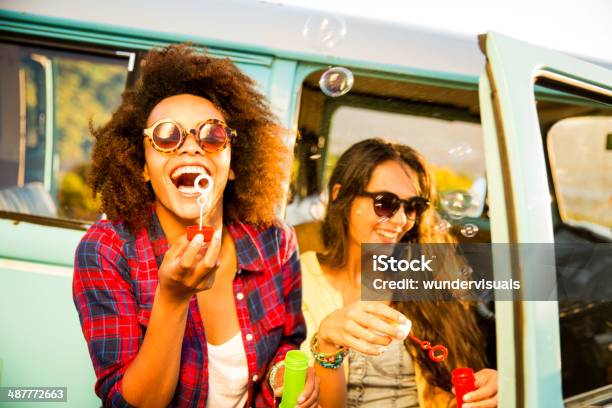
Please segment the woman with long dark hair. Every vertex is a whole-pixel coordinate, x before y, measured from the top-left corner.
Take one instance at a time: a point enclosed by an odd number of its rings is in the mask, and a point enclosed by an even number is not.
[[[412,148],[378,139],[369,139],[353,145],[338,160],[329,180],[329,202],[322,228],[322,238],[325,249],[322,253],[306,252],[301,255],[303,282],[303,310],[307,325],[308,337],[301,349],[313,351],[316,373],[321,379],[321,406],[342,406],[445,407],[454,405],[455,398],[452,393],[451,370],[459,365],[475,368],[477,390],[468,395],[466,407],[494,407],[497,403],[497,371],[483,368],[482,340],[471,307],[463,301],[361,302],[361,243],[443,243],[451,245],[457,242],[449,233],[439,228],[440,217],[430,203],[435,202],[436,196],[431,173],[425,160]],[[399,328],[409,319],[412,323],[412,331],[433,344],[444,343],[450,351],[447,361],[434,364]],[[450,265],[460,265],[461,259],[447,254],[445,262]]]

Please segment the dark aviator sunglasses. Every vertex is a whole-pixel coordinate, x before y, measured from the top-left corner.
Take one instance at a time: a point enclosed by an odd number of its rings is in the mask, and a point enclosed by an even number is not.
[[[363,192],[358,195],[373,198],[373,210],[379,217],[392,218],[400,208],[403,206],[406,217],[412,221],[416,221],[429,206],[431,202],[424,197],[414,196],[406,200],[400,199],[396,194],[385,191],[381,192]]]

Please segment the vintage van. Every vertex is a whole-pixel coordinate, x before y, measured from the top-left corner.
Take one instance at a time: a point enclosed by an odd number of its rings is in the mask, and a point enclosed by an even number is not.
[[[107,120],[119,102],[122,91],[137,80],[140,60],[149,48],[188,41],[215,56],[227,57],[258,82],[284,126],[300,133],[298,140],[288,134],[287,143],[295,148],[295,164],[288,190],[287,220],[298,228],[302,250],[316,248],[316,226],[323,213],[325,182],[338,155],[355,141],[376,135],[412,145],[432,161],[441,198],[439,205],[448,218],[441,228],[451,228],[463,242],[608,244],[612,243],[612,59],[588,62],[492,33],[470,38],[339,15],[332,15],[266,2],[180,0],[172,3],[107,0],[101,12],[76,1],[50,2],[26,1],[3,3],[0,20],[0,387],[67,386],[67,407],[100,406],[93,389],[95,378],[72,299],[71,283],[74,249],[88,225],[101,216],[85,184],[92,142],[87,124],[99,125]],[[612,309],[609,297],[573,302],[538,301],[481,303],[480,316],[487,330],[489,363],[500,371],[500,407],[606,406],[612,399]],[[511,272],[516,279],[536,277],[554,284],[560,272],[553,267],[536,271],[519,255]],[[610,272],[593,278],[595,285],[610,285]]]

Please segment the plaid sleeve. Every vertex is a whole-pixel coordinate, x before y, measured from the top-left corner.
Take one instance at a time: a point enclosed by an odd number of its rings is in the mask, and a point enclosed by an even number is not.
[[[82,329],[93,364],[96,376],[95,392],[102,400],[104,407],[130,407],[121,394],[122,378],[129,364],[138,352],[140,335],[137,320],[137,308],[135,299],[130,286],[122,276],[129,276],[125,259],[122,254],[122,242],[111,228],[95,224],[88,231],[79,244],[76,251],[73,281],[73,297],[79,316]]]
[[[270,367],[280,361],[284,360],[286,352],[295,349],[299,350],[301,343],[306,339],[306,328],[304,319],[301,308],[302,296],[301,271],[297,241],[294,230],[288,226],[283,229],[283,237],[280,251],[283,256],[284,261],[282,265],[281,271],[283,278],[283,296],[285,300],[286,314],[283,337],[275,356],[271,362]],[[263,388],[263,396],[265,400],[270,406],[274,406],[274,399],[272,390],[266,380],[266,384]]]

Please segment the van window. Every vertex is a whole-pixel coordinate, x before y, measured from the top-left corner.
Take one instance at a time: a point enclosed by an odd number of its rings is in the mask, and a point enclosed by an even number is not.
[[[608,384],[612,367],[610,327],[610,316],[612,312],[612,301],[603,301],[592,293],[597,291],[595,282],[604,282],[609,273],[609,253],[578,250],[612,242],[612,151],[608,145],[608,134],[612,133],[612,106],[562,91],[555,87],[552,94],[548,82],[540,81],[535,89],[549,90],[549,96],[539,95],[536,104],[541,132],[549,165],[548,171],[555,242],[561,246],[575,245],[570,259],[561,249],[556,255],[556,270],[559,298],[559,323],[561,339],[561,369],[564,398],[592,391]],[[581,298],[565,300],[562,294],[568,291],[569,285],[574,293],[581,293]]]
[[[608,144],[612,137],[612,116],[579,116],[561,120],[553,125],[548,133],[548,151],[550,158],[552,174],[560,216],[564,223],[585,227],[609,236],[612,229],[612,146]]]
[[[125,87],[128,70],[128,59],[124,57],[109,57],[77,52],[34,47],[9,43],[0,43],[0,73],[2,81],[0,100],[0,210],[9,212],[64,219],[93,220],[99,217],[98,208],[87,185],[87,177],[93,140],[89,130],[90,120],[94,127],[104,123],[120,102],[121,94]]]
[[[347,147],[360,140],[380,135],[386,139],[411,146],[423,155],[431,166],[435,177],[437,191],[444,196],[453,191],[464,191],[471,190],[471,202],[472,208],[469,215],[478,218],[484,205],[484,184],[485,168],[481,125],[477,123],[447,119],[434,115],[430,117],[345,106],[341,106],[332,114],[329,135],[329,140],[323,177],[323,184],[326,185],[336,160]]]
[[[298,124],[300,135],[296,148],[294,170],[292,177],[292,202],[287,206],[286,219],[296,227],[300,251],[323,251],[320,222],[325,215],[327,182],[339,156],[352,145],[362,140],[377,137],[411,146],[423,155],[431,167],[439,197],[435,204],[443,218],[435,227],[449,231],[462,242],[491,242],[486,193],[484,145],[479,112],[478,92],[476,86],[439,84],[433,81],[417,83],[401,77],[391,78],[387,75],[371,73],[355,74],[353,89],[341,97],[328,97],[319,87],[319,79],[324,71],[316,71],[306,78],[302,86]],[[490,368],[496,365],[494,306],[491,302],[478,302],[478,319],[486,339],[485,353]]]
[[[293,224],[302,224],[323,219],[327,184],[338,157],[349,147],[357,142],[368,138],[377,137],[411,146],[425,157],[432,169],[439,198],[437,205],[445,219],[443,227],[455,229],[458,235],[466,224],[476,225],[464,239],[488,242],[490,237],[486,209],[486,186],[483,138],[478,111],[478,98],[476,88],[472,89],[405,82],[400,77],[396,80],[368,75],[355,75],[353,88],[348,94],[336,98],[324,95],[318,83],[323,71],[317,71],[306,78],[303,85],[298,123],[301,138],[296,148],[296,162],[293,178],[293,200],[287,209],[287,220]]]

